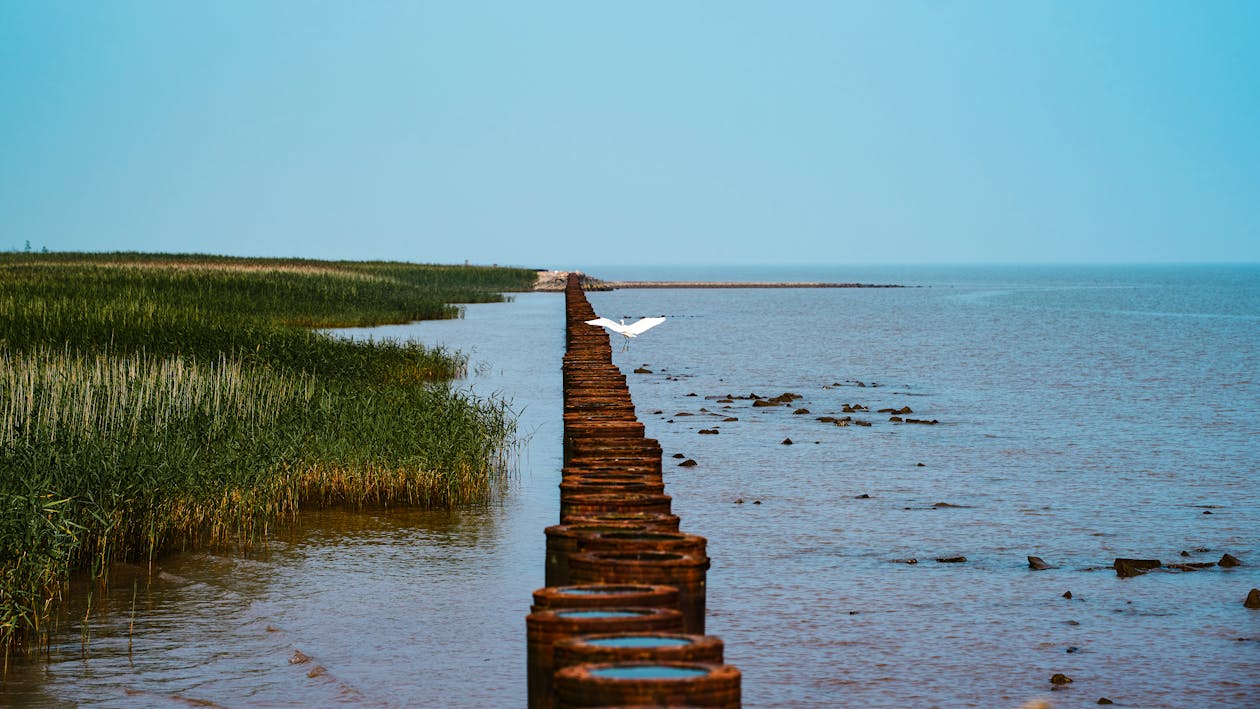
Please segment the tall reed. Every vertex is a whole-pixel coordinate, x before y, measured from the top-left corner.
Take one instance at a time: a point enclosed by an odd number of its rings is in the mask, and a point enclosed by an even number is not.
[[[0,643],[5,651],[37,648],[46,637],[48,619],[75,569],[102,576],[114,560],[149,558],[173,549],[253,544],[306,505],[460,505],[487,499],[514,427],[503,402],[477,400],[455,390],[447,382],[467,365],[463,356],[410,343],[345,341],[321,335],[308,327],[365,324],[457,315],[447,303],[498,299],[500,290],[527,287],[534,274],[521,270],[189,256],[53,254],[0,256]]]

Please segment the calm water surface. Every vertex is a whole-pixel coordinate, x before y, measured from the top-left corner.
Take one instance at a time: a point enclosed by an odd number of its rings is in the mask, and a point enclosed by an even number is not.
[[[892,290],[632,290],[589,294],[597,312],[614,318],[665,314],[671,319],[615,356],[624,372],[645,365],[653,373],[630,376],[640,418],[666,451],[696,459],[694,468],[666,467],[667,489],[686,530],[709,538],[708,630],[726,640],[728,661],[742,668],[746,706],[1014,706],[1040,696],[1061,707],[1092,706],[1104,695],[1123,706],[1255,706],[1260,698],[1260,614],[1241,605],[1248,589],[1260,586],[1260,269],[1252,267],[920,269],[687,270],[588,269],[613,279],[859,280],[925,286]],[[528,294],[507,305],[469,306],[465,320],[376,329],[373,336],[410,337],[472,351],[474,390],[513,398],[528,434],[517,481],[499,503],[456,513],[318,514],[253,558],[187,555],[164,560],[161,576],[115,582],[110,598],[73,612],[49,663],[18,668],[3,697],[12,704],[186,706],[189,699],[224,705],[524,706],[524,617],[532,590],[542,584],[544,526],[555,522],[558,506],[562,303],[559,295]],[[1228,551],[1245,565],[1119,580],[1108,567],[1115,557],[1159,558],[1166,563],[1214,561]],[[723,394],[772,396],[799,393],[791,408],[753,408],[747,398],[719,404]],[[843,404],[863,404],[870,426],[839,427],[815,419],[841,415]],[[905,407],[937,425],[896,424],[876,409]],[[1030,572],[1028,554],[1041,556],[1057,568]],[[1075,682],[1053,692],[1048,677],[1061,671]]]

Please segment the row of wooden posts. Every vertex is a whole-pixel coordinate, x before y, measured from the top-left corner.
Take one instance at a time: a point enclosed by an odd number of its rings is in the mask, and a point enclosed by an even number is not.
[[[611,345],[605,330],[584,324],[596,316],[575,276],[570,276],[566,288],[566,352],[563,363],[564,419],[564,464],[560,489],[560,524],[546,528],[546,587],[534,592],[531,612],[527,617],[529,706],[533,709],[560,707],[673,706],[740,707],[740,671],[724,663],[724,645],[718,637],[705,635],[706,574],[709,567],[705,537],[681,532],[662,481],[662,452],[658,442],[645,436],[643,424],[637,420],[625,377],[613,363]]]

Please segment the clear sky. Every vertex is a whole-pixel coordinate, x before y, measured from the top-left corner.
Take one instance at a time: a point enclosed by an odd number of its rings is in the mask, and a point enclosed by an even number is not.
[[[0,249],[138,250],[565,267],[578,264],[1260,261],[1260,1],[912,2],[601,2],[422,2],[6,0],[0,3]]]

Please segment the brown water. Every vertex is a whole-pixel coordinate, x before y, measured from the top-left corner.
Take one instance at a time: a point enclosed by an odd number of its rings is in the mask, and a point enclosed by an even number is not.
[[[709,538],[708,631],[725,639],[727,660],[741,669],[747,707],[922,706],[1015,707],[1040,696],[1060,707],[1094,706],[1101,696],[1130,707],[1260,706],[1260,613],[1241,606],[1248,589],[1260,585],[1260,400],[1257,308],[1216,315],[1195,304],[1164,304],[1170,286],[1130,293],[1114,308],[1117,288],[1013,283],[889,291],[625,291],[590,295],[598,312],[614,317],[667,314],[671,319],[615,356],[624,371],[647,364],[654,374],[632,375],[631,389],[649,436],[699,462],[693,469],[666,464],[666,483],[685,531]],[[562,297],[540,293],[507,305],[470,306],[466,320],[376,330],[473,350],[473,388],[512,396],[530,436],[513,489],[488,508],[447,513],[307,514],[301,528],[249,558],[195,554],[164,559],[158,577],[140,575],[135,595],[125,573],[89,617],[90,643],[82,642],[81,605],[69,614],[49,660],[11,671],[6,704],[188,707],[188,700],[228,706],[523,706],[525,702],[525,613],[543,577],[544,528],[558,519]],[[1120,579],[1107,567],[1116,556],[1214,562],[1226,551],[1244,560],[1241,567]],[[907,405],[939,426],[899,426],[872,412],[870,428],[839,428],[814,420],[852,401],[876,408]],[[781,410],[704,398],[734,394],[797,392],[804,398]],[[1031,572],[1027,554],[1041,555],[1057,568]],[[1057,672],[1075,680],[1057,691],[1048,680]],[[700,427],[718,427],[721,435],[696,435]]]

